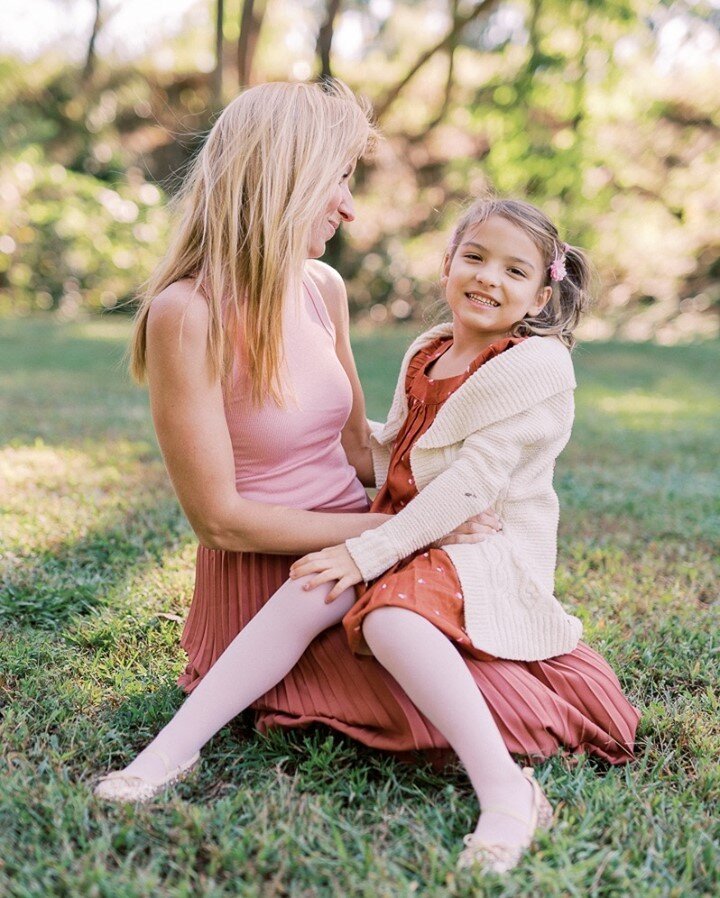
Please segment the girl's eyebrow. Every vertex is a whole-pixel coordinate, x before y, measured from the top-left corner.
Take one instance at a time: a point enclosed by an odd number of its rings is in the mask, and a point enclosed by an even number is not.
[[[534,271],[535,267],[528,260],[518,257],[510,256],[512,257],[506,257],[506,260],[512,262],[516,262],[526,266]],[[463,247],[468,246],[473,246],[487,253],[486,247],[474,241],[468,241],[462,244]]]

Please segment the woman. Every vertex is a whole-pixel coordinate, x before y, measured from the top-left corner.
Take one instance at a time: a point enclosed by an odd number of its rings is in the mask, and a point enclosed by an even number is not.
[[[147,378],[158,439],[175,491],[199,541],[194,598],[182,640],[190,659],[180,683],[190,693],[211,668],[239,632],[244,664],[237,698],[257,709],[259,729],[322,722],[376,747],[403,751],[448,745],[415,709],[393,679],[377,663],[353,658],[340,627],[327,628],[355,598],[351,589],[330,607],[324,602],[329,587],[303,593],[299,584],[283,584],[296,557],[357,535],[386,521],[387,514],[370,514],[363,484],[374,485],[363,399],[349,343],[347,300],[340,276],[317,260],[339,225],[355,217],[349,182],[355,163],[374,138],[367,110],[342,83],[325,85],[274,83],[251,88],[233,101],[218,118],[190,174],[180,199],[182,215],[170,249],[152,279],[137,317],[131,366],[137,379]],[[105,798],[148,797],[181,772],[163,750],[143,751],[122,773],[105,779],[95,791]],[[461,526],[448,540],[479,539],[498,525],[493,514]],[[190,729],[213,714],[213,701],[185,702]],[[182,758],[182,738],[175,731],[172,745]],[[275,651],[267,653],[265,634],[273,633]]]

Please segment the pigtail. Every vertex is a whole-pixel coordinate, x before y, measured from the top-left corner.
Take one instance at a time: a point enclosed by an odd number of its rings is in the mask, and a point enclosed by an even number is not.
[[[566,276],[555,285],[553,292],[557,292],[559,296],[560,318],[563,324],[563,331],[559,336],[571,350],[575,343],[574,331],[577,326],[582,315],[587,309],[591,300],[591,289],[592,269],[587,255],[578,247],[568,246],[565,253]]]
[[[528,316],[514,326],[511,332],[514,336],[549,335],[556,336],[571,350],[576,342],[574,332],[583,313],[590,303],[591,292],[592,270],[588,257],[580,248],[558,243],[548,270],[546,286],[552,286],[552,296],[537,316]],[[562,271],[562,276],[557,280],[552,276]]]

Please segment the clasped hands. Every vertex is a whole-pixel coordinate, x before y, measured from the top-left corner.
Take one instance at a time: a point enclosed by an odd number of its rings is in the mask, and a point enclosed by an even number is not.
[[[326,582],[337,581],[325,599],[326,604],[332,602],[345,590],[361,582],[364,579],[343,542],[317,552],[310,553],[294,562],[290,569],[290,579],[297,579],[303,576],[317,574],[302,587],[308,591]],[[470,518],[441,539],[432,543],[430,547],[439,548],[452,544],[480,542],[502,530],[502,522],[491,508],[484,512]]]

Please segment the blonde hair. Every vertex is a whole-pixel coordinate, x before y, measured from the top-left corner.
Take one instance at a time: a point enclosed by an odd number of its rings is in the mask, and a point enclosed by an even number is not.
[[[355,97],[346,85],[334,79],[320,84],[278,82],[260,85],[243,92],[226,107],[213,126],[174,203],[180,216],[167,253],[145,286],[136,318],[131,348],[131,372],[137,381],[145,380],[146,368],[146,330],[148,313],[154,297],[172,283],[184,278],[194,279],[194,289],[204,295],[209,311],[208,356],[212,373],[226,385],[240,340],[246,356],[253,400],[258,403],[268,398],[282,406],[282,307],[288,289],[299,282],[313,226],[345,166],[365,154],[374,137],[369,105]]]
[[[477,200],[470,206],[457,223],[445,257],[451,261],[467,229],[483,222],[492,216],[500,216],[518,226],[529,236],[541,254],[545,271],[541,287],[551,286],[552,293],[548,302],[536,316],[527,316],[515,324],[511,330],[512,336],[557,335],[571,350],[576,341],[574,330],[590,301],[591,267],[588,258],[581,249],[562,242],[556,227],[540,209],[525,201],[490,197]],[[551,278],[550,270],[553,262],[564,257],[566,275],[557,282]]]

